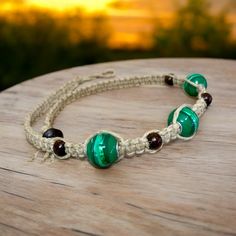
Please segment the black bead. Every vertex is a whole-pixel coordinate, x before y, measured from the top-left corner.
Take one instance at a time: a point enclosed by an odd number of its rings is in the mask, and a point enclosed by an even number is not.
[[[212,103],[212,99],[213,99],[211,95],[208,93],[204,93],[202,94],[201,95],[201,96],[204,100],[207,106],[207,107]]]
[[[64,156],[66,155],[65,148],[65,142],[61,140],[57,140],[57,142],[56,140],[53,146],[53,149],[54,153],[58,156]]]
[[[52,128],[50,128],[43,133],[43,137],[48,138],[52,138],[59,137],[63,138],[64,137],[62,131],[58,129]]]
[[[173,75],[171,74],[167,75],[165,75],[164,78],[165,83],[170,86],[173,86],[174,84],[173,79]]]
[[[149,133],[146,138],[147,138],[147,139],[149,143],[149,149],[154,150],[155,150],[159,149],[162,145],[162,139],[160,135],[156,132],[151,132],[153,133]]]

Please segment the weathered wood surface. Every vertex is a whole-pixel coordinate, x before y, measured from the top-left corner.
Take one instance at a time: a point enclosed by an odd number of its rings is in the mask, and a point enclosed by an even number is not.
[[[109,63],[74,68],[42,76],[10,88],[0,94],[0,176],[1,180],[0,191],[0,235],[6,236],[11,235],[59,235],[165,235],[236,235],[236,71],[236,61],[201,59],[152,59]],[[78,75],[95,74],[109,68],[115,69],[118,76],[129,75],[172,72],[182,75],[192,72],[204,73],[208,78],[209,91],[214,97],[213,104],[201,119],[200,129],[196,137],[189,142],[179,141],[173,142],[154,155],[145,155],[131,159],[125,159],[106,171],[95,169],[86,162],[73,159],[51,163],[40,163],[40,158],[33,162],[27,162],[36,151],[25,139],[22,125],[26,114],[47,95],[63,83]],[[82,141],[95,132],[101,129],[107,129],[118,133],[127,138],[139,136],[151,129],[164,127],[169,113],[173,108],[183,103],[194,103],[192,99],[186,96],[179,88],[158,87],[146,87],[112,91],[84,98],[66,107],[55,121],[55,127],[62,129],[68,141]]]

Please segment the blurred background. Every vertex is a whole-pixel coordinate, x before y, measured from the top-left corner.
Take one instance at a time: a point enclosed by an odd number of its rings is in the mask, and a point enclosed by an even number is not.
[[[108,61],[139,58],[166,57],[203,57],[236,59],[236,0],[116,0],[0,0],[0,91],[22,81],[39,75],[69,67]]]

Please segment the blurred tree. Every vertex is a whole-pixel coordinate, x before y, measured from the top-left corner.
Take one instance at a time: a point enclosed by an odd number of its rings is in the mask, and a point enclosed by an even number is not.
[[[231,40],[231,26],[227,21],[227,12],[223,10],[218,14],[215,15],[210,13],[210,4],[205,0],[187,0],[187,4],[180,6],[176,12],[173,22],[170,26],[157,25],[156,29],[154,32],[154,49],[157,56],[177,56],[194,57],[198,56],[213,57],[227,57],[231,58],[235,57],[235,44]]]
[[[98,62],[105,59],[107,54],[107,38],[109,35],[106,23],[105,25],[106,20],[104,16],[93,16],[90,25],[86,27],[90,29],[91,34],[84,34],[83,29],[83,22],[86,21],[79,10],[75,12],[72,17],[69,13],[65,15],[56,16],[49,12],[33,9],[24,12],[16,11],[9,19],[4,15],[0,15],[0,90],[29,78],[45,73],[73,66]]]

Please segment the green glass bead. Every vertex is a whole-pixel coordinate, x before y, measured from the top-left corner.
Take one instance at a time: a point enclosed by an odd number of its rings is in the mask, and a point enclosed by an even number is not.
[[[200,84],[204,86],[206,89],[207,87],[207,81],[205,77],[203,75],[199,74],[191,74],[187,76],[187,80],[188,80],[196,84]],[[185,80],[183,87],[186,93],[187,93],[191,96],[197,97],[196,96],[198,95],[198,91],[197,88],[190,84],[186,81]]]
[[[182,129],[181,130],[180,136],[185,137],[190,137],[194,135],[198,129],[199,125],[199,118],[195,112],[190,108],[186,106],[182,108],[177,119],[177,121],[181,126]],[[174,113],[176,110],[175,108],[170,114],[168,118],[168,125],[172,124]]]
[[[111,166],[112,164],[118,160],[118,141],[116,137],[109,133],[105,132],[101,132],[91,137],[87,144],[86,151],[86,155],[87,153],[88,160],[94,167],[101,168],[107,168]]]

